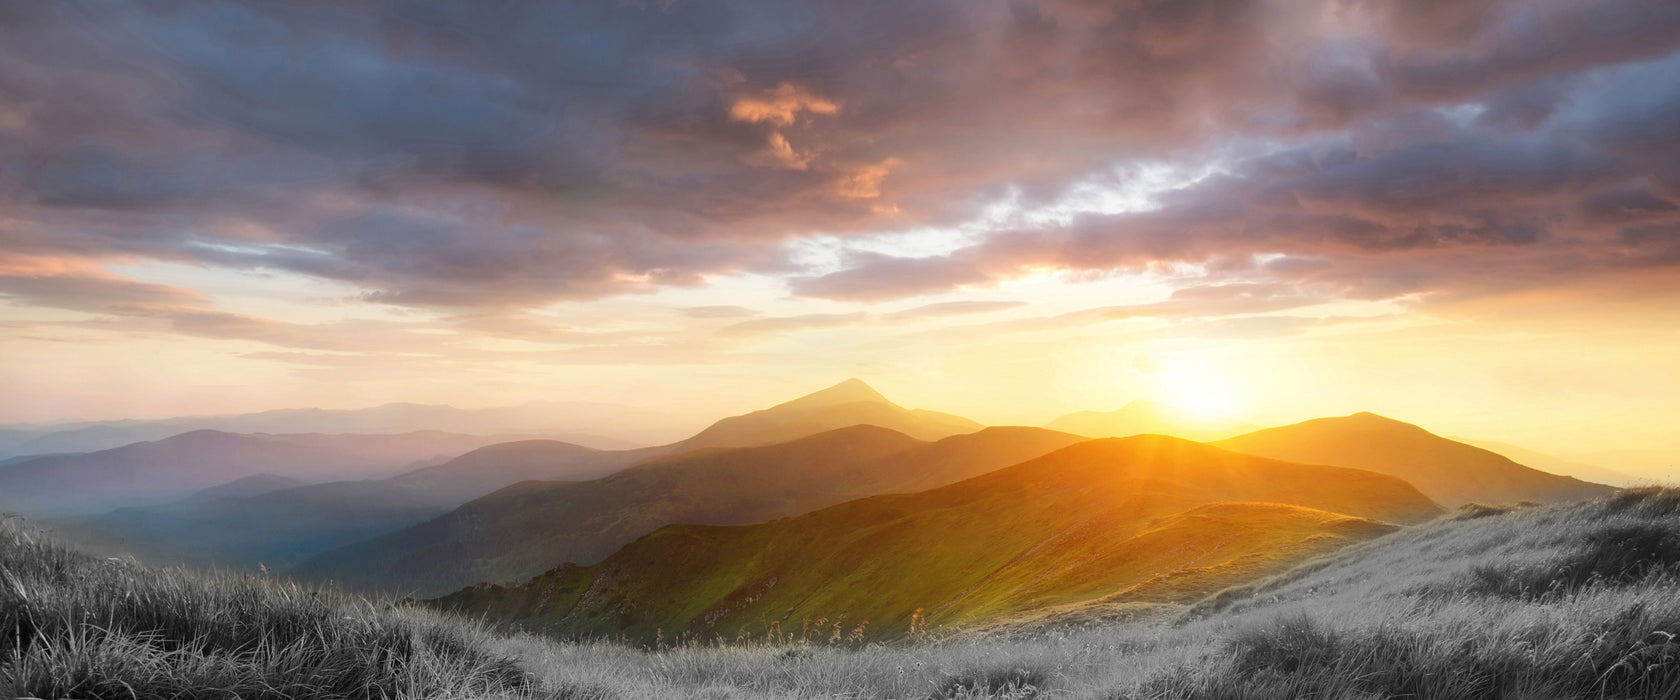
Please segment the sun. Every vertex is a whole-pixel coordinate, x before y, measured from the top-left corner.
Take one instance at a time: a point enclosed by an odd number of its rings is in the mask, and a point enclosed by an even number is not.
[[[1186,366],[1176,366],[1162,369],[1154,375],[1160,394],[1160,401],[1203,417],[1228,416],[1237,410],[1237,400],[1229,381],[1218,373],[1204,367]]]

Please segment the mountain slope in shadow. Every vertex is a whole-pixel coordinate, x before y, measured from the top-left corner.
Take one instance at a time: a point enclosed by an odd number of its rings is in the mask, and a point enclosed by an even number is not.
[[[1494,504],[1523,501],[1560,502],[1589,499],[1610,493],[1614,488],[1529,468],[1493,452],[1438,436],[1417,426],[1370,413],[1359,413],[1348,416],[1323,418],[1255,432],[1212,443],[1226,449],[1284,460],[1361,468],[1396,476],[1417,486],[1426,495],[1445,506],[1453,507],[1472,502]]]
[[[857,425],[771,446],[703,450],[655,459],[596,481],[573,484],[525,483],[497,492],[416,527],[321,555],[294,569],[299,576],[335,579],[355,586],[402,589],[436,594],[481,581],[528,577],[564,561],[594,561],[660,526],[678,522],[741,524],[794,515],[867,495],[913,490],[948,483],[1040,455],[1081,440],[1076,436],[1034,428],[990,428],[928,444],[877,426]]]
[[[1098,598],[1146,603],[1190,601],[1216,589],[1280,570],[1293,562],[1438,515],[1440,508],[1404,481],[1369,471],[1279,462],[1161,435],[1086,441],[1029,461],[934,490],[861,499],[792,518],[730,528],[687,524],[664,527],[591,566],[562,565],[514,588],[478,585],[438,600],[440,606],[569,635],[688,638],[732,637],[744,626],[762,634],[770,622],[795,631],[811,619],[844,620],[848,632],[867,619],[867,633],[891,635],[908,631],[915,615],[933,626],[970,624]]]

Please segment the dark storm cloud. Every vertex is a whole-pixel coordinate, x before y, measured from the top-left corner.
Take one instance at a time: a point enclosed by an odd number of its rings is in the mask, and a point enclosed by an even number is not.
[[[1465,115],[1428,125],[1369,124],[1345,137],[1332,135],[1231,164],[1227,172],[1164,194],[1156,210],[1076,217],[1065,225],[1005,233],[943,257],[867,260],[830,275],[796,282],[795,291],[814,296],[855,299],[863,289],[894,290],[902,294],[942,291],[956,285],[983,286],[1033,268],[1146,270],[1167,262],[1201,264],[1212,279],[1280,281],[1356,298],[1379,299],[1423,292],[1449,297],[1580,281],[1633,268],[1672,265],[1672,241],[1659,233],[1680,222],[1675,162],[1680,161],[1680,56],[1593,73],[1568,108],[1558,110],[1537,129],[1513,129]]]
[[[139,258],[285,271],[355,284],[371,300],[407,306],[507,309],[704,283],[707,276],[749,271],[784,274],[795,294],[867,302],[991,284],[1037,266],[1103,273],[1187,261],[1232,281],[1283,282],[1365,297],[1490,284],[1435,265],[1441,251],[1510,271],[1506,284],[1613,267],[1663,265],[1673,252],[1659,232],[1680,198],[1680,93],[1673,54],[1680,46],[1680,5],[1655,0],[1387,2],[1013,0],[812,1],[235,3],[192,0],[140,3],[75,1],[8,6],[0,15],[0,202],[9,210],[0,232],[7,251],[87,265]],[[1006,193],[1031,208],[1138,159],[1230,159],[1220,174],[1161,196],[1158,210],[1120,214],[1074,213],[1058,227],[1012,225],[953,255],[923,258],[850,251],[840,271],[816,276],[791,266],[778,247],[799,235],[868,233],[971,222]],[[85,309],[73,290],[51,295],[20,282],[18,300]],[[203,317],[182,323],[208,333],[238,325]]]

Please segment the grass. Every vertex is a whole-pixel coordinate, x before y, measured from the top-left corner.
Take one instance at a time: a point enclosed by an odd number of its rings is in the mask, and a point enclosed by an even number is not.
[[[473,625],[422,610],[249,575],[146,569],[124,560],[94,558],[68,548],[13,519],[0,522],[0,696],[55,698],[291,698],[530,697],[540,688],[516,662],[491,652],[490,634]]]
[[[90,559],[8,529],[0,553],[0,616],[12,640],[0,642],[0,681],[19,685],[13,694],[42,697],[227,697],[226,687],[245,697],[375,697],[730,698],[1090,698],[1098,700],[1165,698],[1680,698],[1680,549],[1680,491],[1646,489],[1570,506],[1475,509],[1363,543],[1269,579],[1214,595],[1155,622],[1052,624],[1023,631],[919,636],[882,643],[828,642],[828,636],[640,648],[606,642],[559,642],[530,635],[493,635],[472,624],[401,606],[387,606],[252,577],[141,571],[125,564]]]
[[[1570,506],[1472,509],[1476,517],[1453,515],[1353,547],[1280,576],[1210,597],[1164,621],[1056,626],[1028,632],[957,635],[858,647],[811,645],[792,655],[785,644],[696,645],[638,653],[615,644],[506,641],[546,679],[592,684],[614,698],[1090,698],[1102,700],[1165,698],[1680,698],[1680,565],[1663,548],[1647,548],[1649,533],[1680,534],[1680,491],[1642,490]],[[1540,581],[1541,596],[1487,590],[1479,583],[1490,569],[1520,578],[1547,572],[1568,584]]]

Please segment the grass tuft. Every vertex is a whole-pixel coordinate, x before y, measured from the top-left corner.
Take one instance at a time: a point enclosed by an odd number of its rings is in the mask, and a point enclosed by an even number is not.
[[[1560,559],[1539,564],[1521,565],[1483,565],[1472,569],[1469,591],[1473,593],[1535,600],[1541,596],[1573,594],[1590,585],[1623,587],[1649,576],[1680,572],[1680,535],[1670,528],[1649,523],[1607,526],[1586,535],[1582,546]]]
[[[1450,517],[1454,520],[1470,520],[1503,515],[1517,509],[1513,506],[1493,506],[1474,503],[1461,505]]]
[[[124,699],[140,697],[199,698],[390,698],[450,695],[527,696],[538,690],[532,677],[511,659],[485,651],[488,633],[466,622],[391,603],[376,603],[329,588],[303,586],[252,575],[145,569],[123,560],[94,558],[71,550],[12,518],[0,523],[0,691],[0,695]]]
[[[937,690],[929,696],[929,700],[939,700],[979,698],[1008,698],[1012,700],[1024,700],[1037,697],[1050,676],[1044,669],[1019,665],[1009,665],[982,669],[972,670],[946,677]]]

